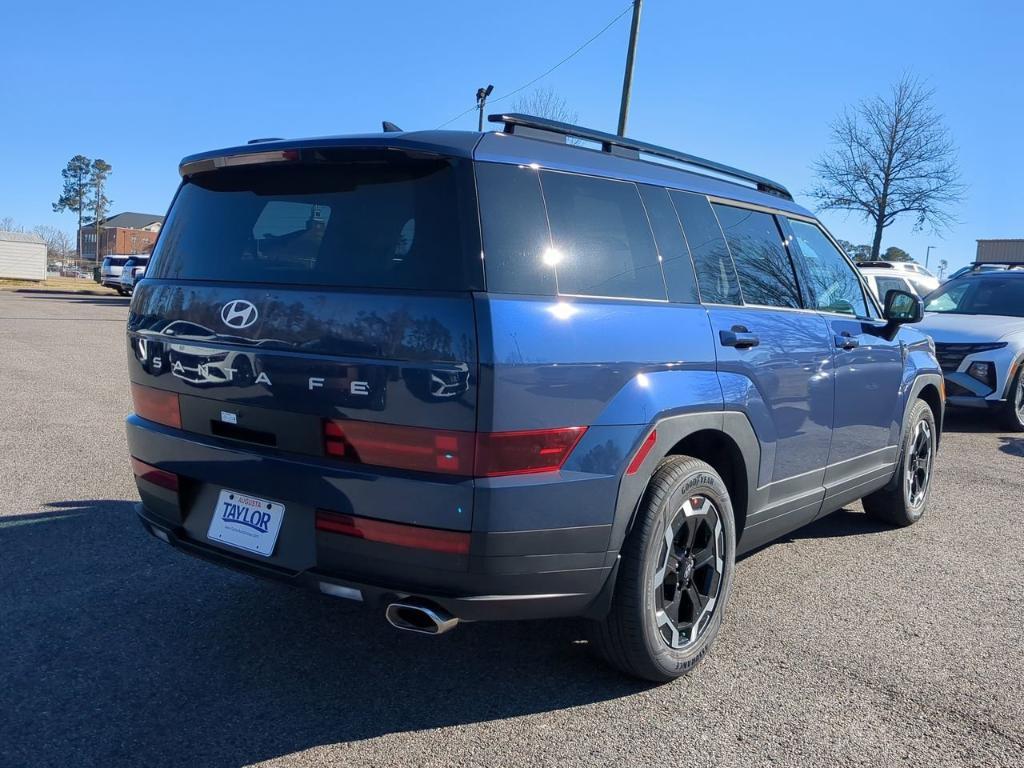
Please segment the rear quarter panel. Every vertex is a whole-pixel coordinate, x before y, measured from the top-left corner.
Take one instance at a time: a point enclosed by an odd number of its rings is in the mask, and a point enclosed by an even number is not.
[[[706,311],[699,306],[592,299],[563,300],[478,294],[475,301],[479,334],[479,429],[486,432],[586,426],[588,430],[558,475],[494,478],[477,481],[474,527],[495,531],[523,530],[612,524],[620,479],[628,461],[654,421],[664,415],[722,410],[722,394],[715,370],[715,353]]]

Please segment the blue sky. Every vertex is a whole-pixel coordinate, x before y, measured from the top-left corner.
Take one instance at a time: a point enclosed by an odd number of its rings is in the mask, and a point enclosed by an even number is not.
[[[11,216],[24,225],[53,224],[74,232],[73,215],[52,213],[50,205],[59,193],[61,168],[74,153],[103,158],[114,165],[110,188],[114,211],[164,212],[177,183],[177,161],[184,155],[261,136],[292,137],[377,130],[385,118],[408,130],[435,127],[473,104],[476,87],[494,83],[494,99],[535,77],[576,48],[628,5],[626,0],[480,2],[301,2],[41,3],[16,0],[6,8],[4,42],[0,50],[0,180],[0,217]],[[953,269],[973,259],[976,238],[1024,237],[1024,66],[1020,58],[1024,4],[1017,2],[749,2],[721,3],[645,0],[628,134],[745,168],[785,183],[805,205],[813,160],[827,147],[830,122],[845,106],[884,90],[906,70],[928,80],[957,145],[968,197],[955,211],[959,224],[942,236],[912,232],[910,220],[888,228],[883,244],[901,246],[923,262],[926,246],[933,245],[932,264],[945,257]],[[629,21],[628,13],[595,42],[540,83],[565,96],[583,124],[614,132]],[[825,214],[822,218],[837,238],[869,243],[871,227],[851,214]],[[452,124],[452,128],[475,129],[475,112]]]

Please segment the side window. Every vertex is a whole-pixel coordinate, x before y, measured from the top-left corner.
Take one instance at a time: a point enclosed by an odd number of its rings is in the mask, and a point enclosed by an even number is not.
[[[638,186],[654,235],[670,301],[685,303],[699,303],[694,270],[689,251],[667,189],[645,185]]]
[[[667,296],[660,263],[648,220],[635,184],[558,172],[542,171],[541,178],[551,231],[551,250],[545,254],[544,261],[554,269],[559,294],[666,300]]]
[[[487,289],[494,292],[551,295],[556,293],[555,274],[543,260],[551,244],[538,172],[533,169],[495,163],[476,163],[476,173]]]
[[[739,280],[744,303],[767,306],[795,308],[801,307],[800,291],[793,265],[783,244],[782,236],[772,214],[714,203],[714,208],[731,251]]]
[[[904,280],[895,277],[881,276],[875,276],[876,291],[879,299],[884,305],[887,294],[891,290],[899,290],[914,293],[913,289]]]
[[[794,234],[795,242],[808,273],[814,308],[824,311],[853,315],[859,317],[869,317],[868,307],[855,269],[833,245],[818,226],[791,218],[789,222]]]
[[[734,265],[720,227],[709,201],[705,196],[687,192],[671,191],[670,196],[676,210],[692,259],[696,274],[701,300],[706,303],[727,304],[741,304],[740,292]]]

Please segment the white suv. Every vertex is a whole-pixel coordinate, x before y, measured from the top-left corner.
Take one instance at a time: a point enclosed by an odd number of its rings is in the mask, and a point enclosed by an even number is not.
[[[939,287],[940,281],[921,265],[910,262],[867,261],[856,263],[882,303],[888,290],[908,290],[908,285],[911,292],[923,297]]]
[[[118,291],[124,295],[131,295],[137,283],[144,275],[149,258],[145,255],[134,255],[129,257],[123,266],[120,277]]]
[[[918,327],[934,339],[937,358],[943,370],[946,385],[947,405],[991,409],[999,413],[1005,425],[1013,431],[1024,431],[1024,384],[1021,379],[1024,359],[1024,268],[1010,268],[1002,271],[975,271],[948,282],[927,297],[924,318]]]

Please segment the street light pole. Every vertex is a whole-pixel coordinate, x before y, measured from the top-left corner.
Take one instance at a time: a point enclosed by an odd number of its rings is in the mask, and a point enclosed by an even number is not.
[[[936,246],[929,245],[926,250],[926,260],[925,267],[927,270],[929,263],[930,255],[930,251]]]
[[[479,111],[478,126],[478,131],[483,132],[483,126],[484,109],[487,97],[492,93],[494,85],[490,84],[485,88],[479,88],[476,94],[477,106]]]
[[[630,98],[636,48],[638,37],[640,19],[642,7],[642,0],[633,0],[633,11],[629,42],[627,53],[619,114],[617,134],[621,137],[625,134]]]

